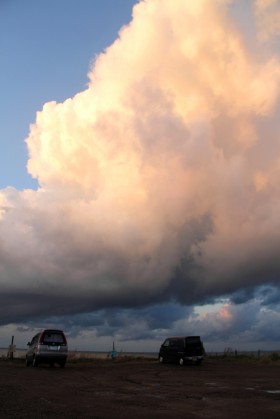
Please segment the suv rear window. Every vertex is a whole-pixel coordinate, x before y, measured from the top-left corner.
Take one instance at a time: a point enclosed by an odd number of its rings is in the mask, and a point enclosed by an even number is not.
[[[59,333],[49,332],[45,332],[42,338],[42,343],[52,343],[63,344],[65,343],[65,339],[63,335],[64,334]]]

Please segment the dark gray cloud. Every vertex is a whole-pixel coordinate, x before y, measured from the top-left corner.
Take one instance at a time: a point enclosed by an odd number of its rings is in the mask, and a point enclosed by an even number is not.
[[[96,350],[96,346],[106,342],[116,341],[119,347],[124,344],[130,345],[137,350],[137,342],[146,342],[143,346],[144,350],[158,350],[158,345],[166,336],[190,334],[198,334],[202,336],[207,350],[223,350],[227,347],[236,348],[240,350],[252,350],[277,348],[280,337],[278,325],[280,318],[279,310],[274,310],[266,305],[266,295],[278,290],[271,288],[260,288],[249,298],[237,304],[225,298],[221,300],[218,305],[212,306],[211,311],[206,307],[201,306],[198,313],[194,307],[189,307],[175,303],[153,305],[142,308],[119,309],[103,309],[92,312],[73,315],[55,315],[30,320],[27,326],[19,326],[15,333],[24,333],[30,337],[39,329],[46,327],[54,327],[64,329],[73,348],[75,341],[79,346],[88,335],[87,348]]]

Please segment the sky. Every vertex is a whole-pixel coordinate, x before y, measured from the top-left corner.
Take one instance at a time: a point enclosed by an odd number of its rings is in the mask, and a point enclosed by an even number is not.
[[[1,148],[0,163],[0,347],[6,347],[14,334],[17,347],[23,348],[35,333],[45,327],[62,328],[66,333],[71,350],[110,350],[114,341],[118,351],[156,351],[167,336],[200,335],[207,351],[222,351],[226,348],[241,350],[280,350],[279,250],[280,240],[280,117],[280,2],[276,0],[113,0],[26,0],[0,0],[1,102],[0,129]]]

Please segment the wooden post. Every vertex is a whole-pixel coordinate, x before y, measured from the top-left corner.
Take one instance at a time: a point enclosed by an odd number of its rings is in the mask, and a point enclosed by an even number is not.
[[[7,353],[8,359],[9,357],[12,361],[14,354],[14,353],[16,346],[14,344],[14,336],[12,336],[11,343],[9,346],[8,351],[8,355]]]
[[[115,348],[114,341],[113,342],[113,349],[111,353],[111,356],[112,360],[115,360],[117,356],[117,352]]]

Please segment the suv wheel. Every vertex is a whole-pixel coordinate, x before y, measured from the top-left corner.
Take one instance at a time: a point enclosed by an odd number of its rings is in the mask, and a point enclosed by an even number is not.
[[[30,363],[27,356],[26,355],[25,362],[26,367],[29,367]]]
[[[32,363],[33,367],[37,367],[38,366],[38,362],[35,355],[34,354]]]

